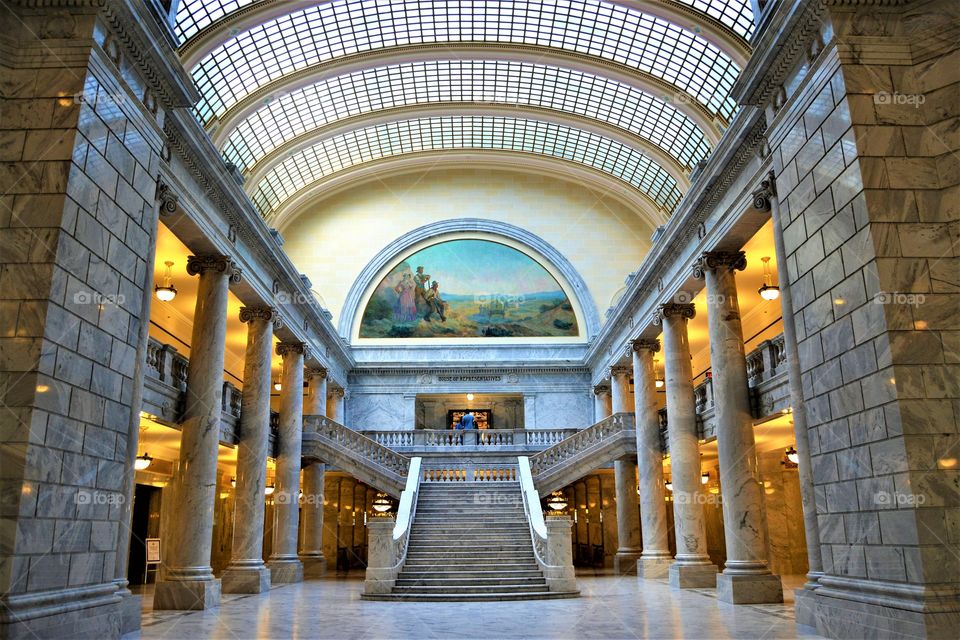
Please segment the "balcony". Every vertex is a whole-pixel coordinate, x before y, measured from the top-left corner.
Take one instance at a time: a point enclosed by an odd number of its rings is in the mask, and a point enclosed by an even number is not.
[[[504,454],[517,455],[541,451],[578,432],[579,428],[561,428],[557,429],[520,429],[512,430],[500,429],[478,430],[425,430],[363,431],[364,435],[382,445],[401,452],[408,452],[423,456],[440,455],[448,455],[452,453]]]

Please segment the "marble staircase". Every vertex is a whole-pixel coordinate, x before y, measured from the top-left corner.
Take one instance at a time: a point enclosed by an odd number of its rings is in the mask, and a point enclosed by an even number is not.
[[[381,594],[377,599],[464,601],[515,600],[575,597],[579,593],[551,591],[535,555],[519,481],[482,482],[466,481],[462,482],[426,482],[421,485],[408,543],[406,557],[390,594]]]

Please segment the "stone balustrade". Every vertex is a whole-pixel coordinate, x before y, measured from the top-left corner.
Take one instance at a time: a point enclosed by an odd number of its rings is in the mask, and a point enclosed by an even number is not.
[[[517,464],[490,462],[480,462],[452,460],[440,463],[435,462],[424,464],[421,481],[425,483],[490,482],[513,482],[517,480]]]
[[[578,432],[576,428],[564,429],[521,429],[511,430],[501,429],[479,430],[433,430],[419,429],[415,430],[363,431],[362,433],[382,445],[400,451],[409,452],[435,453],[462,452],[466,450],[472,452],[501,452],[505,453],[538,451],[557,443]]]

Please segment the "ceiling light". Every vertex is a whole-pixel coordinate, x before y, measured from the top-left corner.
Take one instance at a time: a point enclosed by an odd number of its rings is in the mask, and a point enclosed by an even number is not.
[[[770,257],[763,257],[761,260],[763,264],[763,284],[758,290],[759,295],[765,300],[771,301],[777,299],[780,294],[779,286],[772,284],[772,277],[769,264]]]
[[[391,510],[393,505],[388,495],[384,492],[379,492],[376,496],[372,504],[373,509],[379,513],[385,513]]]
[[[162,281],[162,285],[155,285],[155,294],[158,299],[165,302],[173,301],[177,294],[177,290],[172,283],[172,271],[173,261],[164,261],[166,266]]]
[[[468,402],[472,402],[474,399],[474,394],[470,393],[469,392],[466,396]]]
[[[552,492],[548,499],[547,504],[550,509],[557,512],[565,510],[568,506],[569,503],[565,495],[562,491],[558,490],[553,492]]]
[[[134,465],[135,470],[145,470],[152,464],[153,458],[146,453],[135,458]]]

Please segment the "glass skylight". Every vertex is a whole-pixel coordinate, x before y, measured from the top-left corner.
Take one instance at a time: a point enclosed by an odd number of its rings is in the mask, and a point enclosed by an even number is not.
[[[181,0],[177,8],[176,19],[174,27],[175,34],[181,43],[193,36],[212,23],[237,10],[258,0]]]
[[[736,106],[728,94],[740,70],[727,55],[689,30],[623,6],[592,0],[410,0],[388,3],[381,0],[340,0],[281,16],[237,35],[206,56],[191,72],[202,97],[196,108],[198,116],[204,125],[256,89],[284,75],[344,55],[407,44],[475,41],[530,44],[557,48],[613,61],[646,72],[676,86],[679,94],[690,94],[711,112],[729,120]],[[670,99],[687,99],[685,95]]]
[[[347,168],[383,158],[431,150],[472,149],[495,149],[545,155],[583,164],[615,176],[646,194],[649,198],[668,211],[675,208],[681,197],[675,181],[662,167],[636,150],[592,133],[551,123],[516,118],[485,116],[440,116],[397,121],[355,130],[329,138],[290,156],[273,168],[257,186],[251,199],[265,218],[297,191],[322,178]]]
[[[290,93],[262,108],[240,123],[222,148],[225,159],[244,171],[277,147],[303,133],[347,117],[402,105],[459,102],[536,106],[572,113],[607,122],[645,138],[676,158],[681,165],[692,167],[709,153],[710,147],[699,128],[682,112],[654,97],[622,83],[574,70],[502,60],[474,61],[452,60],[403,64],[360,71],[321,82]]]
[[[719,21],[745,39],[749,39],[753,32],[754,26],[754,17],[750,0],[676,0],[697,10]]]

